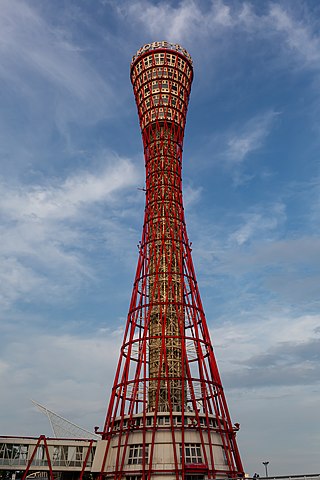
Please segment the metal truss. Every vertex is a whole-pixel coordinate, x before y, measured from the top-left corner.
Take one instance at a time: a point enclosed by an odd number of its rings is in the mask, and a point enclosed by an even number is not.
[[[46,407],[32,400],[32,402],[37,408],[41,412],[46,415],[48,419],[54,435],[57,438],[66,438],[97,439],[101,438],[99,436],[81,427],[66,419],[60,415],[50,410]]]
[[[22,475],[21,479],[24,480],[32,475],[34,477],[43,475],[52,480],[59,474],[73,472],[79,480],[82,480],[83,474],[91,472],[93,464],[97,441],[90,439],[65,439],[49,438],[42,435],[37,438],[31,437],[0,437],[0,470],[13,471],[20,471]]]
[[[131,78],[138,110],[144,149],[146,173],[146,203],[142,239],[139,246],[139,258],[123,342],[102,436],[105,441],[105,449],[100,476],[117,479],[132,475],[145,479],[165,475],[168,479],[235,478],[243,476],[243,469],[236,441],[236,432],[240,427],[232,425],[199,293],[184,216],[181,173],[184,130],[193,74],[191,57],[179,46],[161,41],[143,47],[133,59],[131,67]],[[141,454],[132,464],[134,450]]]

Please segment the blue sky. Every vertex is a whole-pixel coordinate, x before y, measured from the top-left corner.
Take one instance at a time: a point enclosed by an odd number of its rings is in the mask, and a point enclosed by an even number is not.
[[[144,205],[144,165],[137,113],[129,77],[130,57],[146,42],[161,40],[181,43],[193,56],[195,73],[187,121],[183,166],[184,197],[188,232],[204,307],[233,420],[240,422],[239,445],[247,472],[264,472],[261,461],[269,460],[270,475],[319,472],[320,330],[319,297],[320,271],[319,213],[320,191],[319,153],[320,141],[320,5],[318,1],[196,1],[28,0],[0,0],[0,158],[1,164],[0,237],[0,433],[15,435],[50,434],[48,423],[31,405],[32,398],[86,428],[103,423],[126,316],[137,260]]]

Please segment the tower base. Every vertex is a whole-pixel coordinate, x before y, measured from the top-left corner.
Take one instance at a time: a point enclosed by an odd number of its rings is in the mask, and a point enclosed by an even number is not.
[[[177,480],[177,473],[181,479],[184,471],[184,480],[205,480],[209,478],[223,478],[236,476],[229,468],[224,446],[222,442],[221,427],[215,415],[207,415],[190,411],[184,413],[183,417],[181,412],[164,412],[141,414],[115,418],[113,432],[118,432],[105,440],[98,441],[92,471],[102,473],[108,478],[113,478],[120,473],[129,480],[139,480],[147,474],[148,478],[160,480]],[[153,466],[149,477],[149,465]],[[108,453],[105,460],[106,448]]]

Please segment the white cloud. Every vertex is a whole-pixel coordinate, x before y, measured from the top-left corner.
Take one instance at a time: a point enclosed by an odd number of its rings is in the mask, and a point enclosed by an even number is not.
[[[94,174],[87,172],[83,172],[70,176],[60,184],[52,185],[41,185],[18,188],[10,188],[3,186],[3,190],[6,189],[1,208],[1,212],[15,219],[19,218],[22,220],[27,218],[52,220],[59,219],[73,218],[78,216],[80,209],[91,204],[112,199],[112,195],[118,190],[133,184],[138,181],[138,176],[131,162],[125,159],[115,158],[113,160],[114,164],[109,165],[104,171]]]
[[[252,118],[242,126],[238,128],[237,132],[233,132],[227,135],[226,143],[227,147],[225,153],[225,157],[232,165],[242,163],[249,154],[261,148],[270,132],[278,113],[273,111],[269,111],[267,112],[256,116]]]
[[[19,78],[17,66],[22,64],[27,69],[35,72],[55,85],[64,89],[81,100],[87,100],[92,94],[97,99],[97,92],[104,96],[109,93],[107,85],[90,66],[82,56],[79,48],[68,41],[62,30],[54,29],[48,25],[35,9],[25,2],[14,0],[2,0],[1,5],[0,30],[1,45],[0,54],[6,64],[2,65],[1,73],[10,78],[10,81],[22,83],[26,79]]]
[[[168,2],[162,2],[158,4],[154,4],[148,1],[126,3],[126,12],[129,12],[130,18],[136,22],[142,24],[146,30],[154,36],[158,36],[160,40],[166,40],[174,42],[182,42],[186,44],[191,44],[196,41],[200,41],[206,38],[210,35],[216,36],[222,29],[232,27],[240,21],[243,22],[250,13],[250,11],[245,3],[238,12],[233,12],[231,8],[222,1],[213,1],[208,8],[204,7],[200,3],[193,0],[180,1],[178,5],[173,5]],[[119,8],[119,13],[123,14],[123,9]]]
[[[280,113],[273,110],[266,110],[268,111],[258,113],[246,120],[232,121],[222,132],[209,134],[209,139],[205,148],[214,153],[214,155],[206,153],[204,163],[208,157],[212,164],[212,158],[214,158],[215,163],[221,167],[232,177],[233,185],[237,187],[250,182],[259,175],[266,178],[269,174],[264,167],[260,169],[255,168],[247,169],[246,167],[249,161],[253,159],[256,163],[261,151],[263,153],[267,148],[269,136],[276,127],[278,117]]]
[[[286,219],[285,210],[285,205],[282,203],[277,203],[264,208],[262,212],[258,207],[254,209],[255,211],[242,215],[244,220],[243,224],[234,231],[230,236],[230,240],[236,242],[239,246],[247,242],[253,238],[259,238],[264,237],[264,241],[270,238],[270,233],[278,229],[281,224],[283,224]]]
[[[298,54],[300,67],[302,58],[305,66],[311,66],[318,69],[320,65],[320,40],[317,34],[317,24],[304,15],[297,19],[297,13],[290,9],[291,5],[284,5],[273,2],[267,4],[266,13],[260,14],[256,12],[255,6],[247,2],[228,4],[222,0],[213,0],[207,5],[195,0],[184,0],[178,3],[162,2],[156,4],[147,0],[140,2],[121,2],[117,9],[121,17],[129,17],[130,21],[142,25],[148,34],[152,34],[152,40],[165,40],[182,43],[191,49],[193,45],[201,46],[201,54],[209,53],[212,57],[213,53],[222,48],[230,35],[237,31],[241,32],[246,35],[276,43],[282,47],[285,56],[291,55],[294,60]],[[279,43],[279,37],[284,38],[285,42]],[[210,47],[205,43],[210,41]]]
[[[311,25],[306,22],[301,20],[299,21],[294,18],[283,8],[277,4],[272,4],[269,13],[269,20],[273,30],[277,31],[283,34],[287,45],[292,52],[298,54],[302,60],[303,60],[310,66],[320,67],[320,40],[318,36],[316,36],[312,30]]]
[[[183,191],[184,205],[186,207],[190,207],[196,204],[197,204],[201,197],[202,191],[202,187],[193,187],[192,185],[188,184],[187,185],[183,187]]]
[[[4,305],[8,306],[17,299],[38,296],[43,300],[57,297],[63,290],[67,299],[69,293],[88,278],[92,278],[93,274],[87,252],[92,250],[90,235],[87,230],[94,224],[97,229],[95,234],[101,236],[101,228],[116,206],[119,192],[125,192],[128,187],[138,184],[139,174],[129,160],[115,157],[108,160],[109,164],[101,171],[94,174],[85,171],[75,174],[60,182],[56,179],[44,185],[27,185],[9,186],[3,183],[1,187],[3,201],[0,208],[0,214],[2,218],[0,254],[1,259],[0,276],[1,280],[0,295]],[[108,225],[107,237],[113,237],[120,228],[117,221],[111,220]],[[103,219],[100,214],[99,204],[104,205]],[[117,248],[121,248],[121,242],[115,241]],[[46,291],[48,295],[41,295]]]
[[[110,83],[110,79],[103,78],[93,66],[85,51],[75,43],[70,32],[54,26],[48,23],[31,2],[19,0],[1,0],[0,30],[0,79],[7,98],[17,99],[17,109],[22,100],[28,107],[28,116],[34,120],[39,116],[36,128],[37,132],[42,131],[49,120],[53,119],[62,133],[67,136],[67,126],[71,121],[80,124],[92,124],[100,120],[112,117],[115,111],[119,106],[118,100],[122,97],[114,95]]]
[[[0,376],[0,387],[3,394],[0,401],[2,413],[11,408],[28,428],[24,433],[38,435],[44,432],[38,430],[41,423],[40,418],[33,422],[33,416],[28,413],[30,406],[29,399],[33,398],[57,412],[83,426],[92,429],[94,425],[103,423],[107,405],[105,394],[110,392],[114,373],[118,358],[122,333],[109,331],[103,333],[99,330],[84,338],[77,335],[72,335],[35,333],[24,327],[19,333],[15,331],[15,336],[9,337],[1,349]],[[11,418],[6,414],[1,416],[1,428],[7,434],[22,434],[24,430],[18,432],[13,429]],[[49,425],[42,423],[49,431]]]
[[[237,274],[250,270],[257,262],[256,253],[261,250],[261,257],[264,251],[272,248],[279,243],[279,233],[285,226],[287,220],[286,205],[281,200],[268,204],[256,204],[239,213],[223,209],[222,211],[217,207],[213,217],[192,215],[189,227],[191,227],[194,246],[202,272]],[[290,239],[283,241],[285,251],[286,244],[290,245]],[[261,258],[257,265],[257,268],[261,267]],[[280,261],[277,256],[274,262]],[[266,262],[270,261],[269,257]]]
[[[238,252],[228,253],[230,263],[228,268],[231,268],[232,264],[236,264],[237,270],[242,272],[251,269],[261,268],[264,266],[275,266],[280,267],[281,265],[286,268],[291,267],[291,275],[294,266],[304,268],[309,268],[313,266],[316,268],[320,260],[320,245],[317,236],[301,236],[296,238],[275,239],[271,242],[260,238],[252,246],[252,250],[245,252],[243,250],[241,257]]]
[[[241,321],[225,322],[219,326],[212,327],[212,336],[214,345],[224,365],[224,370],[230,372],[235,372],[239,369],[243,369],[247,361],[252,357],[267,354],[271,350],[279,349],[279,354],[281,354],[281,347],[289,344],[302,345],[309,342],[315,338],[315,332],[320,324],[320,315],[305,315],[293,317],[293,316],[283,313],[279,315],[267,313],[259,316],[258,311],[256,321]]]

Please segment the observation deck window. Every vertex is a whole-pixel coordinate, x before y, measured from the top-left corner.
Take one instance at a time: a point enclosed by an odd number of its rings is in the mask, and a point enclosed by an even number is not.
[[[167,60],[169,64],[174,66],[175,64],[175,56],[171,54],[167,54]]]
[[[164,53],[158,53],[154,55],[155,59],[155,63],[158,65],[159,64],[163,64],[164,62]]]
[[[146,68],[152,65],[152,56],[150,55],[144,58],[144,64]]]
[[[146,80],[150,80],[152,75],[152,70],[148,70],[143,76],[143,80],[146,81]]]
[[[159,90],[159,83],[154,81],[153,83],[152,81],[152,92],[160,91]]]
[[[185,90],[182,86],[180,89],[180,95],[179,95],[181,99],[183,99],[184,101],[185,95]]]
[[[167,78],[168,76],[168,68],[165,66],[163,67],[157,70],[159,70],[159,76],[161,76]]]

